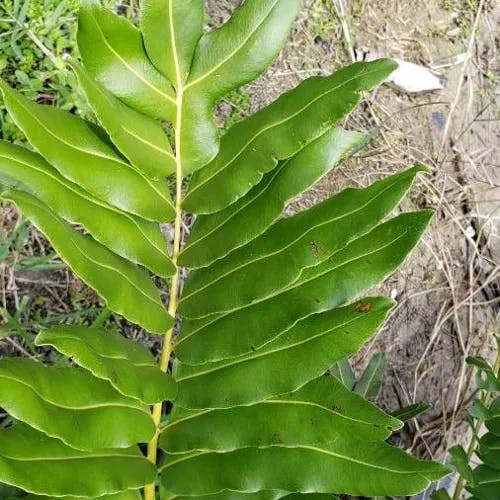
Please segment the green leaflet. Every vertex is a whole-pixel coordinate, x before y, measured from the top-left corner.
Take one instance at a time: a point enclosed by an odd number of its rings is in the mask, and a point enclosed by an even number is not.
[[[311,186],[338,164],[342,157],[348,153],[365,139],[365,135],[336,128],[332,129],[303,149],[294,157],[266,175],[262,181],[245,196],[225,209],[214,214],[198,217],[191,231],[188,243],[182,252],[180,260],[181,264],[190,268],[204,267],[221,258],[250,241],[265,231],[281,214],[287,202]]]
[[[267,447],[277,445],[290,446],[325,444],[331,443],[349,434],[356,435],[359,439],[376,440],[384,440],[395,430],[402,426],[401,422],[385,414],[376,407],[348,390],[333,377],[320,377],[296,392],[264,401],[255,405],[194,412],[183,411],[176,407],[167,426],[163,429],[160,445],[168,453],[183,453],[195,450],[226,452],[248,447]]]
[[[353,370],[350,362],[348,358],[345,358],[340,360],[334,365],[330,368],[330,372],[334,376],[338,378],[349,390],[353,390],[356,383],[356,376]]]
[[[488,466],[495,469],[500,469],[500,436],[497,436],[491,433],[486,433],[479,441],[479,456],[484,463]]]
[[[67,367],[46,367],[39,363],[26,359],[6,358],[0,361],[0,405],[13,416],[48,435],[59,439],[72,448],[91,451],[107,448],[127,448],[139,442],[148,441],[154,435],[155,429],[148,407],[119,393],[107,382],[94,377],[88,372],[79,369]]]
[[[141,494],[139,490],[130,490],[123,492],[109,495],[101,496],[94,500],[142,500]],[[22,497],[26,500],[53,500],[55,497],[49,497],[41,495],[29,495],[26,497]],[[66,496],[63,500],[82,500],[87,497],[76,497],[72,496],[70,497]]]
[[[72,65],[78,79],[79,83],[85,93],[87,99],[97,116],[100,122],[114,143],[135,167],[146,175],[154,179],[162,178],[175,172],[175,159],[168,139],[160,123],[125,105],[91,77],[81,65]]]
[[[64,177],[40,156],[24,148],[0,141],[0,177],[5,185],[20,189],[26,189],[57,213],[70,222],[83,225],[95,239],[124,258],[143,265],[161,276],[171,276],[175,271],[167,253],[165,240],[157,224],[119,210],[94,198],[84,190]]]
[[[302,5],[302,0],[247,0],[221,28],[205,33],[199,42],[195,52],[191,69],[185,90],[191,92],[195,89],[208,95],[214,100],[254,79],[266,69],[274,60],[287,38],[292,25]]]
[[[387,369],[387,362],[384,353],[378,353],[373,356],[358,382],[355,385],[354,390],[356,393],[361,395],[365,398],[372,398],[378,395]]]
[[[179,388],[176,404],[188,408],[221,408],[253,403],[285,393],[295,391],[308,382],[322,375],[337,361],[357,352],[364,343],[379,327],[394,304],[391,300],[383,298],[368,298],[363,301],[362,306],[352,305],[317,314],[301,321],[294,327],[263,348],[244,356],[219,362],[192,366],[176,362],[174,373]]]
[[[295,282],[303,270],[324,261],[347,244],[375,227],[400,201],[412,184],[421,167],[416,167],[375,183],[364,189],[347,189],[306,211],[279,221],[260,237],[207,268],[198,269],[190,273],[185,286],[179,310],[186,318],[196,318],[233,310],[272,295]]]
[[[168,80],[159,73],[149,60],[145,51],[141,34],[128,20],[113,13],[107,9],[101,7],[97,0],[82,0],[79,16],[78,31],[78,46],[85,67],[96,80],[127,105],[148,116],[163,120],[174,121],[176,110],[176,103],[173,90]]]
[[[76,326],[64,326],[43,331],[36,338],[36,346],[45,346],[50,345],[79,365],[91,371],[93,375],[110,382],[114,388],[124,395],[138,399],[144,403],[151,404],[167,400],[173,400],[176,394],[176,386],[171,377],[160,370],[150,352],[139,343],[128,340],[116,332],[99,329]]]
[[[276,490],[265,490],[252,493],[241,493],[227,490],[216,494],[199,496],[199,500],[278,500],[285,497],[293,496],[284,491]],[[184,500],[192,497],[176,495],[166,491],[162,491],[161,496],[161,500]],[[339,500],[330,495],[328,500]],[[304,500],[308,500],[306,497]],[[327,500],[326,498],[321,500]]]
[[[448,473],[448,469],[440,464],[421,461],[411,457],[398,448],[393,448],[382,442],[358,441],[353,435],[348,439],[340,440],[328,445],[288,447],[278,446],[263,449],[247,448],[228,453],[196,452],[182,456],[169,455],[162,469],[162,481],[166,489],[182,495],[201,495],[215,493],[225,488],[243,492],[253,492],[264,489],[279,489],[296,492],[311,492],[326,493],[334,491],[343,494],[371,496],[411,495],[423,490],[433,481],[439,479]]]
[[[179,81],[184,83],[189,73],[193,57],[197,44],[203,33],[204,0],[142,0],[141,5],[141,28],[143,35],[145,47],[152,62],[170,80],[175,88]],[[166,43],[157,43],[161,39]]]
[[[473,472],[473,486],[467,489],[475,496],[473,497],[482,500],[498,500],[498,494],[500,490],[500,469],[498,468],[494,469],[485,465],[479,465]]]
[[[31,143],[62,175],[88,191],[98,198],[114,206],[152,220],[169,221],[174,217],[174,210],[165,180],[155,181],[148,178],[125,162],[108,143],[104,141],[94,126],[82,119],[65,111],[50,106],[37,104],[25,98],[0,80],[0,88],[3,93],[5,105],[15,122],[25,134]]]
[[[181,129],[180,139],[184,176],[205,166],[217,154],[219,139],[213,116],[213,107],[217,100],[232,90],[253,80],[263,72],[273,61],[286,40],[294,20],[302,4],[302,0],[246,0],[243,4],[221,28],[205,33],[197,45],[187,83],[179,93],[181,97],[182,115],[177,124]]]
[[[427,403],[416,403],[401,408],[395,411],[391,412],[392,416],[404,422],[407,422],[413,419],[429,410],[432,406]]]
[[[154,480],[157,468],[142,456],[138,449],[102,450],[95,452],[78,451],[68,447],[57,439],[51,438],[23,424],[19,424],[0,431],[0,481],[21,488],[27,492],[54,497],[68,496],[96,498],[128,490],[136,490]]]
[[[32,223],[47,236],[54,248],[73,270],[80,277],[103,297],[111,310],[155,333],[163,333],[173,324],[173,320],[167,313],[161,302],[159,294],[146,274],[131,263],[120,257],[92,239],[79,233],[52,212],[42,203],[27,193],[10,189],[2,192],[0,197],[13,201]]]
[[[488,430],[495,435],[500,436],[500,396],[499,396],[491,403],[489,411],[489,417],[485,423]]]
[[[178,358],[185,363],[200,364],[245,354],[261,347],[294,325],[299,320],[315,313],[327,310],[347,302],[384,279],[401,264],[407,255],[416,244],[433,215],[429,210],[401,215],[377,227],[369,233],[353,241],[321,264],[305,270],[297,281],[287,289],[271,295],[259,301],[212,318],[199,321],[193,320],[184,322],[184,333],[175,347]]]
[[[279,160],[290,158],[308,143],[320,136],[337,123],[359,103],[361,92],[372,88],[384,81],[397,66],[390,60],[384,59],[368,63],[356,63],[340,70],[331,76],[310,78],[291,91],[283,95],[272,104],[232,127],[222,139],[219,155],[202,170],[193,176],[190,189],[183,203],[184,209],[199,214],[204,214],[216,212],[235,202],[261,181],[262,177],[277,166]]]

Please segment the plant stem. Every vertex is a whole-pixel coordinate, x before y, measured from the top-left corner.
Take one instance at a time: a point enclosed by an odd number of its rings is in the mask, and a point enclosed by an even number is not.
[[[472,430],[472,436],[467,451],[467,457],[469,463],[476,448],[478,435],[484,423],[484,419],[478,418]],[[452,500],[459,500],[461,494],[465,485],[465,481],[463,477],[459,476],[452,498]],[[497,377],[500,376],[500,349],[497,351],[496,358],[493,369]],[[489,405],[492,396],[491,392],[483,391],[483,395],[481,401],[485,406]]]
[[[170,295],[169,299],[168,312],[175,320],[177,310],[180,279],[180,269],[177,265],[181,247],[182,237],[182,174],[180,162],[178,161],[176,180],[176,215],[174,229],[174,237],[172,261],[176,267],[176,271],[171,280]],[[155,435],[148,444],[147,453],[147,457],[152,463],[156,463],[157,459],[157,451],[160,432],[160,424],[162,412],[162,402],[153,405],[152,416],[156,429]],[[159,366],[163,372],[168,372],[169,363],[172,353],[172,341],[175,324],[165,333],[163,346]],[[145,486],[144,495],[145,500],[155,500],[155,486],[153,484]]]
[[[96,319],[94,321],[91,326],[93,328],[99,328],[103,326],[106,321],[110,316],[112,312],[106,305],[100,312]]]
[[[169,363],[172,353],[172,340],[174,332],[180,286],[180,269],[177,264],[181,249],[182,241],[182,183],[183,173],[181,152],[182,128],[183,84],[181,77],[174,32],[174,26],[172,13],[173,9],[172,0],[169,0],[171,43],[172,43],[177,80],[176,90],[177,94],[177,107],[175,129],[176,186],[175,199],[175,210],[176,214],[174,226],[174,238],[172,254],[172,262],[176,268],[176,272],[172,278],[171,283],[168,312],[174,320],[174,325],[166,332],[160,360],[160,368],[164,373],[168,371]],[[156,427],[156,434],[148,444],[147,457],[151,462],[156,464],[162,409],[162,403],[157,403],[152,410],[152,417]],[[155,483],[144,487],[144,500],[155,500]]]

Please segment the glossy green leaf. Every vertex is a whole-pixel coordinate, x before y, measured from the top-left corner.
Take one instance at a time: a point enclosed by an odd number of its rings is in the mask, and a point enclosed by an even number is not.
[[[474,495],[474,497],[480,500],[498,500],[498,494],[500,490],[500,468],[494,469],[485,465],[479,465],[473,472],[473,486],[468,488],[470,492]]]
[[[175,172],[175,158],[166,134],[159,122],[140,113],[124,104],[93,79],[81,65],[72,65],[78,79],[79,83],[85,93],[87,99],[97,116],[100,123],[109,135],[113,142],[135,167],[149,177],[156,179],[165,177]]]
[[[411,495],[423,490],[433,481],[439,479],[448,473],[448,469],[439,463],[421,461],[411,457],[398,448],[393,448],[382,442],[370,442],[357,440],[353,435],[348,439],[338,440],[328,445],[304,446],[289,448],[282,446],[261,449],[253,448],[242,449],[229,453],[196,452],[182,456],[170,455],[162,469],[162,481],[169,491],[186,495],[201,495],[215,493],[225,488],[237,491],[248,492],[274,488],[290,491],[327,493],[333,491],[343,494],[370,496],[399,495]]]
[[[485,406],[483,402],[478,399],[475,399],[467,410],[469,415],[474,418],[477,418],[486,420],[492,418],[491,412],[487,406]]]
[[[101,496],[93,500],[142,500],[142,496],[139,490],[129,490],[123,492],[109,495]],[[23,499],[27,500],[53,500],[54,497],[49,497],[42,495],[29,495]],[[83,500],[88,497],[65,496],[63,500]]]
[[[295,282],[303,270],[329,259],[334,253],[375,227],[399,202],[411,185],[421,168],[416,167],[378,182],[365,189],[348,189],[306,211],[289,218],[282,219],[257,239],[207,268],[198,269],[190,273],[185,286],[179,310],[186,318],[204,317],[214,313],[231,311],[275,294]]]
[[[155,333],[163,333],[173,324],[173,320],[167,313],[155,288],[146,273],[89,237],[79,233],[55,214],[45,205],[29,194],[16,190],[10,189],[2,192],[0,197],[13,201],[33,224],[46,235],[54,248],[78,276],[102,296],[111,310]]]
[[[129,490],[136,490],[154,480],[156,473],[156,467],[145,459],[138,449],[102,450],[94,452],[77,451],[63,444],[60,440],[49,437],[23,424],[19,424],[0,431],[0,481],[23,489],[28,492],[54,497],[82,496],[96,498]]]
[[[254,303],[205,321],[184,321],[184,335],[176,344],[176,354],[182,362],[193,364],[206,363],[244,354],[259,348],[291,327],[301,319],[348,302],[384,279],[400,265],[417,242],[432,217],[432,211],[420,211],[401,215],[379,226],[364,236],[355,240],[321,264],[305,270],[297,281],[287,289]]]
[[[0,85],[8,111],[34,147],[65,177],[74,182],[100,199],[112,205],[146,218],[161,221],[167,221],[173,218],[174,210],[165,180],[156,181],[148,178],[128,164],[117,154],[111,145],[104,141],[98,130],[90,123],[70,113],[48,105],[40,105],[27,99],[0,80]]]
[[[306,147],[290,160],[282,163],[279,167],[266,175],[262,181],[245,196],[225,209],[214,214],[198,217],[192,229],[188,243],[181,254],[180,263],[190,268],[203,267],[235,250],[264,232],[281,214],[287,202],[311,186],[338,164],[338,162],[364,139],[365,135],[336,128],[329,131]]]
[[[430,409],[432,406],[427,403],[414,403],[416,404],[409,405],[392,412],[391,415],[396,418],[404,422],[406,422],[416,417]]]
[[[339,361],[330,369],[330,373],[341,381],[347,389],[352,390],[356,383],[356,378],[349,359],[345,358]]]
[[[198,497],[201,500],[278,500],[285,497],[291,500],[294,495],[290,495],[288,492],[277,490],[264,490],[252,493],[243,493],[226,490],[219,493],[209,495],[205,495]],[[183,500],[193,497],[178,495],[166,491],[162,487],[161,494],[161,500]],[[330,495],[329,500],[339,500]],[[325,500],[327,499],[312,499],[310,500]],[[322,496],[320,495],[305,495],[308,496]],[[307,497],[302,500],[309,500]],[[301,497],[304,495],[295,495]],[[299,500],[297,497],[295,500]]]
[[[438,490],[433,492],[431,496],[431,499],[434,500],[451,500],[451,498],[447,491],[444,489],[440,489]]]
[[[374,440],[384,440],[395,430],[401,427],[402,423],[384,413],[375,406],[348,390],[335,377],[320,377],[296,392],[273,398],[251,406],[239,406],[227,409],[205,410],[196,412],[180,410],[176,407],[167,426],[163,430],[161,441],[162,448],[169,453],[183,453],[193,450],[206,450],[224,452],[247,447],[267,447],[277,445],[290,446],[324,444],[331,443],[350,433],[361,439]]]
[[[187,82],[180,94],[182,98],[182,113],[177,125],[181,128],[180,146],[184,175],[189,174],[203,167],[214,158],[218,150],[219,134],[214,121],[214,105],[217,100],[232,90],[253,80],[263,72],[274,60],[286,39],[296,16],[302,4],[302,0],[246,0],[223,27],[204,34],[197,45]]]
[[[500,436],[497,436],[491,433],[486,433],[479,441],[479,455],[482,461],[491,468],[498,469],[500,468]]]
[[[23,497],[26,497],[25,493],[21,490],[17,488],[7,485],[0,483],[0,498],[8,500],[11,500]]]
[[[485,423],[488,430],[495,435],[500,436],[500,395],[491,403],[489,410],[489,414],[487,419]]]
[[[287,38],[292,25],[302,5],[302,0],[247,0],[221,28],[205,33],[199,42],[195,52],[192,66],[185,90],[199,89],[214,100],[254,79],[264,71],[274,60]]]
[[[174,375],[178,382],[179,391],[176,404],[189,408],[229,407],[234,405],[254,403],[283,393],[295,391],[308,382],[322,375],[337,361],[356,352],[370,337],[382,323],[394,303],[386,298],[367,298],[362,304],[370,304],[369,308],[365,307],[364,311],[353,305],[339,308],[307,318],[263,348],[245,356],[217,363],[210,363],[192,366],[181,363],[176,363]]]
[[[96,199],[77,185],[66,179],[40,156],[24,148],[0,141],[0,178],[4,184],[26,190],[46,204],[54,211],[70,222],[84,225],[88,232],[98,241],[123,257],[147,267],[161,276],[171,276],[176,270],[168,257],[166,242],[157,224],[119,210]]]
[[[171,84],[153,65],[149,60],[144,47],[141,33],[127,19],[101,7],[97,0],[82,0],[78,24],[78,47],[85,66],[91,75],[109,91],[129,106],[151,117],[174,122],[176,111],[176,100]]]
[[[370,89],[384,81],[397,66],[390,60],[379,60],[369,63],[357,63],[341,70],[328,77],[316,77],[308,79],[293,90],[283,95],[276,101],[247,119],[232,127],[222,139],[220,151],[215,159],[193,177],[190,189],[182,205],[186,210],[199,214],[213,213],[223,209],[243,196],[259,183],[264,175],[275,168],[279,161],[292,157],[306,144],[319,137],[337,123],[360,102],[360,92]]]
[[[96,450],[106,448],[126,448],[141,442],[150,440],[154,434],[155,429],[148,407],[119,393],[107,382],[92,376],[89,372],[69,367],[48,367],[28,359],[6,358],[0,361],[0,404],[9,414],[52,437],[58,438],[71,447],[82,450]]]
[[[462,446],[455,446],[449,449],[450,459],[450,464],[459,472],[460,476],[464,478],[466,482],[472,482],[472,470],[469,464],[469,458],[466,451]]]
[[[492,392],[496,391],[500,391],[500,379],[495,372],[492,367],[484,358],[478,357],[467,357],[466,362],[476,368],[476,374],[475,378],[477,387],[480,389]]]
[[[145,47],[152,62],[162,73],[168,77],[173,86],[177,87],[179,81],[183,84],[187,78],[190,70],[195,49],[203,33],[204,0],[142,0],[141,5],[141,30],[143,35]],[[165,43],[158,43],[159,39]]]
[[[371,359],[359,380],[355,385],[354,390],[357,393],[361,395],[365,398],[372,398],[378,395],[387,369],[387,361],[385,355],[382,353],[376,353]]]
[[[173,400],[176,394],[176,385],[170,376],[164,373],[159,369],[155,360],[149,351],[139,343],[128,340],[116,332],[78,326],[64,326],[43,331],[36,338],[36,346],[51,346],[66,356],[72,358],[74,362],[92,372],[95,376],[110,382],[114,388],[124,395],[138,399],[145,403],[152,404],[166,400]]]
[[[291,494],[287,494],[286,497],[289,500],[302,500],[300,499],[307,500],[340,500],[340,497],[331,494],[311,493],[299,494],[301,493],[293,493]]]

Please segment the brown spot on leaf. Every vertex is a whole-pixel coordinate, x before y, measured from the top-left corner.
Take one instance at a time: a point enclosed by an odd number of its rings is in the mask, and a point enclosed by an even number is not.
[[[369,302],[363,303],[362,301],[358,301],[355,305],[355,309],[359,312],[368,313],[372,308],[372,304]]]

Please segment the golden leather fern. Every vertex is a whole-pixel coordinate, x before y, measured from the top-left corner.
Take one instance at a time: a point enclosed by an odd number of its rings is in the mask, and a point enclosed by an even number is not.
[[[408,495],[421,491],[448,472],[442,465],[419,460],[384,442],[402,424],[324,373],[337,362],[355,353],[382,323],[394,304],[390,299],[364,295],[398,267],[418,241],[432,215],[429,210],[390,216],[423,168],[418,166],[381,180],[364,189],[348,189],[292,217],[281,218],[287,202],[313,185],[366,140],[365,136],[337,127],[366,92],[384,81],[396,66],[390,59],[354,64],[326,77],[312,77],[228,131],[221,139],[214,120],[214,106],[223,95],[255,79],[272,63],[288,35],[302,2],[298,0],[246,0],[227,23],[217,30],[203,31],[203,0],[142,0],[140,30],[94,1],[84,0],[79,15],[78,43],[83,63],[73,65],[78,81],[96,115],[98,126],[60,109],[33,103],[1,82],[4,104],[37,153],[0,142],[1,197],[12,201],[41,230],[74,272],[99,293],[111,311],[165,338],[159,364],[144,347],[108,330],[67,325],[40,332],[35,344],[54,348],[74,362],[65,366],[43,366],[29,360],[7,359],[0,360],[0,404],[17,422],[0,432],[0,481],[31,493],[30,498],[96,498],[121,500],[188,497],[277,499],[295,494]],[[168,307],[164,306],[150,273],[170,279]],[[189,238],[183,234],[183,211],[198,215]],[[167,248],[159,223],[173,223],[173,248]],[[162,124],[171,122],[176,135],[170,142]],[[181,298],[181,268],[190,270]],[[181,318],[181,331],[174,337],[174,317]],[[168,416],[163,413],[166,400],[174,405]]]

